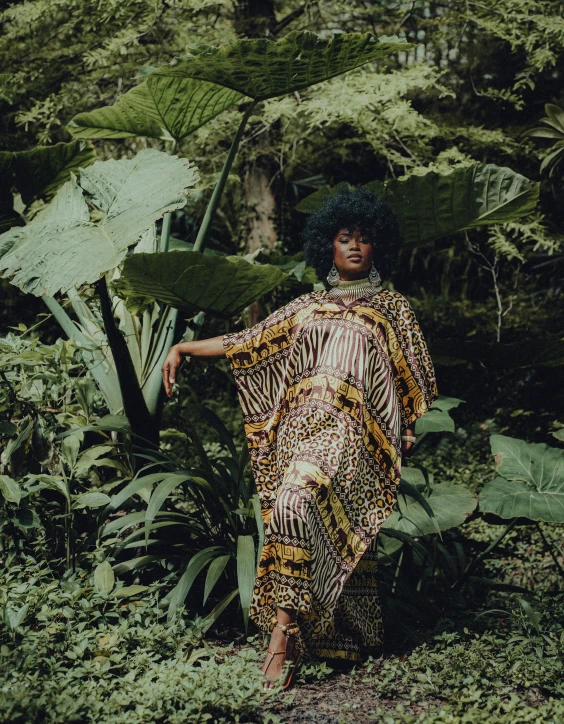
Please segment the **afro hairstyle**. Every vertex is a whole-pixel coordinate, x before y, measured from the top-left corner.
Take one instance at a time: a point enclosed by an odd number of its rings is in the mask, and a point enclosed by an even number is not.
[[[319,279],[325,281],[333,263],[333,241],[340,228],[358,229],[369,237],[372,244],[374,264],[383,279],[389,277],[397,260],[400,244],[399,224],[397,218],[388,202],[383,198],[366,188],[340,188],[337,193],[326,199],[320,209],[309,216],[302,235],[306,263],[315,270]]]

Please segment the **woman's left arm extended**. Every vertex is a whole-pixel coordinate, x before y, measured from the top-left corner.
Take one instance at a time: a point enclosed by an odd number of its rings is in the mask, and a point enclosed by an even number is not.
[[[172,389],[176,379],[176,374],[181,363],[183,356],[191,356],[216,357],[225,355],[223,343],[223,335],[212,338],[179,343],[171,347],[164,362],[162,369],[163,383],[168,397],[172,397]]]

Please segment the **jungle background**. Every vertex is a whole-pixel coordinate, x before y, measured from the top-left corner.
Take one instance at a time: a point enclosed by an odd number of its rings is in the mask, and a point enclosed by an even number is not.
[[[6,3],[0,11],[1,201],[0,253],[12,259],[14,238],[23,251],[2,269],[0,405],[2,442],[0,493],[1,722],[54,722],[559,722],[564,718],[563,685],[564,363],[563,311],[564,215],[561,156],[564,145],[564,20],[557,0],[500,0],[496,2],[328,2],[165,0],[27,0]],[[389,286],[405,294],[415,308],[435,362],[442,403],[422,421],[395,520],[381,540],[380,584],[387,638],[382,656],[346,672],[308,661],[292,693],[263,692],[258,668],[264,641],[245,621],[260,535],[235,386],[226,360],[190,360],[172,401],[163,404],[157,361],[172,339],[213,336],[252,325],[317,282],[300,257],[304,202],[321,189],[341,183],[422,184],[486,164],[494,181],[500,167],[524,178],[526,205],[513,198],[493,223],[448,229],[404,246]],[[323,39],[350,32],[396,37],[409,43],[311,86],[232,98],[215,117],[190,97],[201,119],[190,126],[185,110],[169,124],[174,102],[141,120],[133,110],[108,123],[100,114],[136,87],[150,87],[152,75],[188,54],[188,64],[208,47],[282,38],[308,30]],[[103,249],[85,236],[82,263],[95,268],[65,286],[56,258],[73,227],[60,188],[82,189],[88,226],[112,234],[102,183],[113,184],[117,165],[136,160],[165,188],[165,179],[178,179],[166,199],[139,198],[136,213],[150,208],[140,254],[127,254],[120,279],[114,271],[140,234],[129,241],[116,263],[97,268]],[[190,296],[199,282],[216,290],[230,287],[229,264],[253,267],[245,285],[217,309]],[[168,285],[176,253],[187,255],[185,288]],[[34,268],[43,237],[52,252],[48,274]],[[206,221],[217,182],[224,184],[217,212]],[[239,128],[238,154],[230,168],[223,165]],[[505,449],[518,464],[509,470]],[[203,252],[202,268],[190,256]]]

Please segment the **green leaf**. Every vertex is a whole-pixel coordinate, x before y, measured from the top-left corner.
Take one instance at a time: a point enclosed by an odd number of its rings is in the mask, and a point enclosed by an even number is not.
[[[200,572],[217,554],[222,549],[218,546],[213,546],[204,549],[195,554],[190,560],[185,570],[178,583],[167,597],[169,601],[169,606],[167,616],[167,620],[170,622],[174,616],[175,611],[183,604],[190,590],[195,579]]]
[[[115,575],[111,565],[108,561],[104,561],[97,566],[94,572],[94,583],[99,592],[105,594],[110,593],[114,587],[115,583]]]
[[[198,79],[162,76],[157,72],[151,74],[146,81],[126,93],[113,105],[75,116],[66,128],[76,138],[124,138],[136,136],[181,140],[228,108],[246,98],[239,92]]]
[[[81,141],[74,141],[70,143],[59,143],[49,147],[37,147],[26,151],[16,152],[0,151],[0,158],[0,226],[1,231],[22,223],[21,217],[13,211],[13,192],[20,193],[25,206],[29,205],[34,198],[39,197],[49,198],[71,177],[71,173],[77,171],[79,167],[86,167],[96,160],[96,152],[92,146]]]
[[[271,291],[285,279],[286,274],[273,266],[252,264],[239,257],[206,256],[197,252],[169,252],[152,254],[133,254],[125,260],[121,277],[115,285],[119,295],[125,298],[141,295],[186,310],[190,315],[202,311],[210,312],[227,319],[239,313],[254,301]]]
[[[443,531],[462,524],[473,511],[477,504],[476,498],[466,487],[449,483],[431,484],[431,494],[424,493],[424,487],[417,486],[422,494],[424,494],[434,514],[434,518],[432,520],[418,502],[409,498],[400,499],[401,512],[396,508],[383,524],[382,529],[395,531],[413,536],[428,535],[436,531],[434,522],[438,524],[439,529]]]
[[[147,541],[150,532],[151,524],[156,515],[172,491],[182,483],[190,479],[192,475],[184,473],[173,473],[168,475],[160,482],[152,493],[150,498],[145,517],[145,537]]]
[[[100,445],[89,448],[81,454],[75,469],[75,473],[77,477],[86,473],[90,468],[96,464],[97,460],[113,449],[113,447],[109,445]]]
[[[128,250],[153,223],[167,212],[185,205],[187,189],[197,182],[197,174],[189,162],[155,150],[142,150],[134,159],[110,160],[96,163],[90,168],[81,170],[81,186],[73,179],[64,184],[51,204],[26,226],[13,229],[0,236],[0,253],[5,252],[0,261],[0,268],[12,283],[28,293],[52,296],[61,291],[65,292],[75,286],[96,281],[101,275],[117,266],[125,256]],[[99,222],[91,222],[89,209],[82,191],[87,191],[91,201],[103,216]]]
[[[215,586],[229,561],[231,557],[228,553],[227,555],[219,556],[213,560],[209,567],[206,577],[204,592],[203,604],[205,604],[211,592]]]
[[[72,507],[73,509],[90,508],[98,508],[107,505],[110,501],[110,497],[104,493],[98,492],[90,492],[78,496],[74,501]]]
[[[11,459],[12,456],[20,447],[29,445],[33,431],[34,422],[28,416],[21,421],[21,429],[16,438],[10,441],[0,456],[0,461],[3,465],[7,465]]]
[[[17,425],[11,422],[0,422],[0,436],[9,436],[16,435],[18,430]]]
[[[438,409],[444,411],[448,411],[457,408],[459,405],[464,403],[465,401],[460,399],[441,395],[432,403],[431,409]]]
[[[112,497],[108,505],[110,511],[116,510],[127,499],[135,494],[139,494],[142,489],[150,489],[154,483],[158,483],[169,476],[170,473],[164,473],[157,473],[136,477],[121,490]]]
[[[119,599],[128,597],[137,596],[142,593],[148,590],[148,586],[134,584],[134,585],[122,587],[115,592],[115,597]]]
[[[455,169],[448,173],[429,172],[421,176],[414,175],[404,180],[392,180],[383,185],[379,182],[365,185],[387,199],[398,217],[403,245],[420,246],[457,232],[485,225],[503,223],[521,218],[531,213],[537,205],[540,186],[510,169],[490,164],[475,163],[467,167]],[[309,213],[318,209],[328,195],[336,193],[338,187],[330,188],[324,187],[299,203],[296,209]]]
[[[231,602],[238,594],[238,589],[235,590],[226,595],[222,601],[216,605],[216,606],[204,620],[203,618],[202,632],[205,633],[215,622]]]
[[[247,630],[250,605],[256,577],[256,559],[255,546],[253,536],[249,535],[239,535],[237,539],[237,575],[239,591],[245,627],[245,630]]]
[[[415,428],[416,435],[418,435],[429,432],[454,432],[455,430],[454,421],[446,411],[431,408],[429,411],[416,421]]]
[[[25,508],[19,508],[15,511],[14,518],[14,522],[23,529],[36,528],[40,526],[40,522],[37,516],[32,509]]]
[[[509,169],[491,164],[474,164],[466,168],[456,169],[449,174],[430,172],[423,176],[413,176],[404,182],[394,181],[386,186],[386,196],[398,215],[403,243],[409,246],[419,246],[459,231],[490,224],[502,223],[526,216],[534,210],[538,201],[540,185]]]
[[[380,40],[371,34],[338,34],[331,38],[322,38],[308,31],[295,31],[276,41],[265,39],[241,39],[229,45],[196,47],[186,56],[151,73],[143,83],[122,96],[114,106],[77,115],[67,128],[76,138],[121,138],[130,136],[171,137],[179,141],[228,108],[244,100],[264,100],[308,87],[410,46],[393,38]]]
[[[564,522],[564,450],[550,447],[543,443],[528,443],[524,441],[500,435],[492,435],[490,439],[492,452],[495,457],[497,472],[501,475],[485,485],[479,497],[480,509],[485,512],[491,512],[503,518],[525,517],[532,520],[552,522]]]
[[[12,503],[19,505],[21,498],[21,489],[18,483],[10,477],[6,475],[0,475],[0,492],[6,501]]]
[[[138,557],[122,563],[116,564],[113,567],[115,574],[120,575],[145,567],[152,562],[157,560],[161,557],[157,555],[143,555],[145,556]]]

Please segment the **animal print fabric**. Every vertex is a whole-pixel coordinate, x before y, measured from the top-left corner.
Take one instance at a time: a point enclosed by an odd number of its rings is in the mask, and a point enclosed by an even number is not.
[[[382,618],[376,590],[377,532],[394,507],[401,469],[401,431],[426,412],[437,394],[434,370],[419,326],[407,300],[399,293],[387,290],[347,303],[322,290],[303,295],[249,329],[224,335],[224,348],[235,378],[265,527],[264,545],[259,563],[250,616],[262,630],[271,631],[277,606],[296,609],[302,633],[300,644],[311,656],[360,660],[382,644]]]

